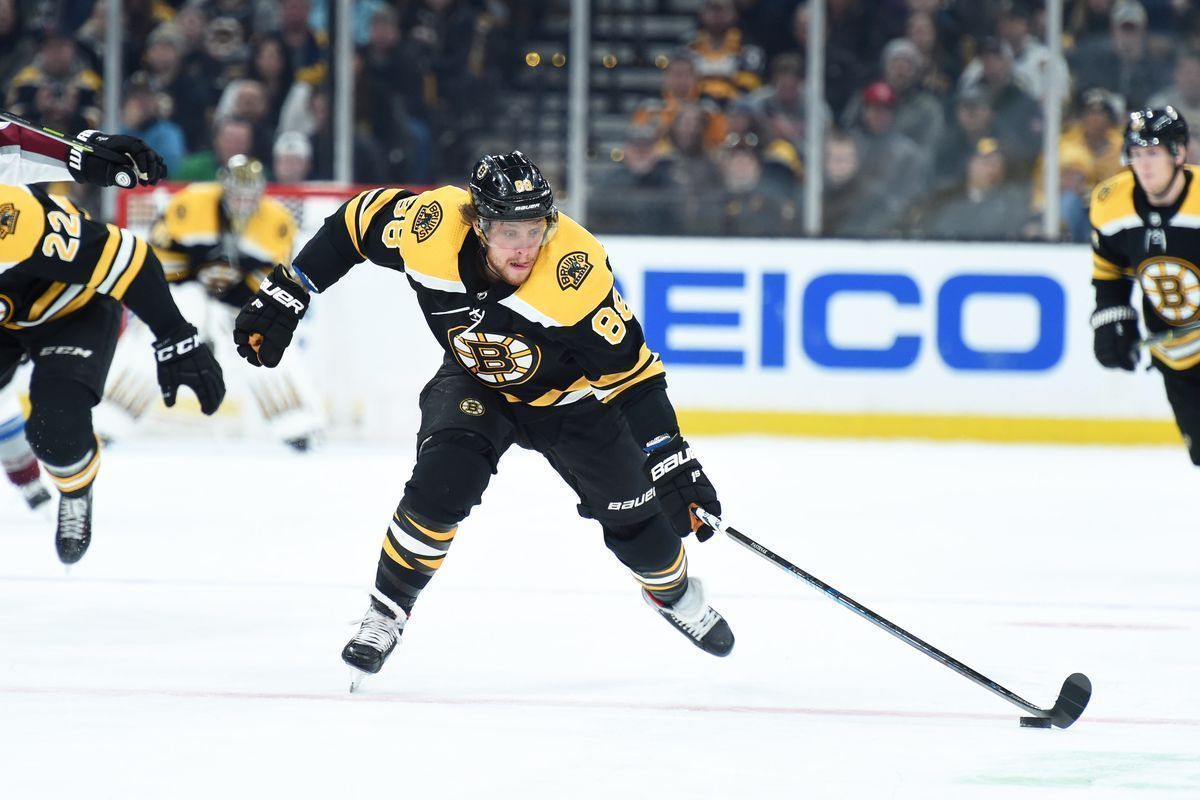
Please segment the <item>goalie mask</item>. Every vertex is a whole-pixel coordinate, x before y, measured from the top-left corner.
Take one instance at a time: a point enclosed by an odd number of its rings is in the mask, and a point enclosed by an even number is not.
[[[242,231],[256,210],[266,190],[266,178],[262,163],[256,159],[243,155],[234,155],[218,173],[218,180],[222,189],[222,204],[232,223],[235,230]]]
[[[506,155],[484,155],[473,167],[469,183],[472,205],[479,217],[482,241],[486,246],[489,228],[493,222],[546,219],[546,226],[540,244],[548,243],[557,229],[558,212],[554,202],[553,191],[538,168],[522,152],[514,151]]]

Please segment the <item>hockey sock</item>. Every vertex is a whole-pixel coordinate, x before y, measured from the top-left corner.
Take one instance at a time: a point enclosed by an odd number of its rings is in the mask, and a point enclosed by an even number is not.
[[[682,540],[673,532],[665,516],[657,514],[647,519],[629,526],[606,525],[604,531],[605,544],[630,571],[647,592],[669,606],[687,590],[687,559]]]
[[[410,612],[418,596],[441,565],[457,531],[457,526],[437,524],[408,509],[403,501],[392,518],[382,546],[375,585],[377,592],[403,608],[406,613]]]
[[[687,560],[682,541],[680,541],[678,554],[675,560],[668,566],[660,570],[644,571],[633,570],[633,575],[647,592],[660,602],[669,606],[673,604],[687,591]]]

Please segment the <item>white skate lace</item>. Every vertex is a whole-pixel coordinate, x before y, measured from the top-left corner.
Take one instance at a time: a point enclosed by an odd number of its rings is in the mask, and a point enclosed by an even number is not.
[[[688,621],[668,609],[664,609],[678,624],[682,628],[695,639],[702,639],[716,624],[721,617],[711,607],[707,607],[701,619]]]
[[[88,498],[63,498],[61,504],[59,513],[58,538],[80,540],[84,538],[87,519]]]
[[[362,622],[360,628],[354,639],[355,643],[365,644],[384,652],[394,646],[398,639],[401,631],[401,627],[396,620],[391,619],[371,608]]]

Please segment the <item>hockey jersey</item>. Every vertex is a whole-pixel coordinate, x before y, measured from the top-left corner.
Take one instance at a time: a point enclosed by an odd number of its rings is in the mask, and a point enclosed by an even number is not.
[[[145,241],[122,229],[92,221],[68,199],[49,195],[36,187],[0,185],[0,326],[17,332],[65,317],[77,311],[99,295],[105,295],[120,301],[145,265],[149,248]]]
[[[617,290],[604,248],[586,229],[560,213],[557,232],[541,249],[525,283],[518,287],[489,281],[485,276],[482,244],[458,209],[470,201],[467,191],[451,185],[416,194],[400,189],[377,189],[359,194],[330,216],[293,262],[314,290],[325,290],[355,265],[365,260],[406,273],[428,325],[442,349],[479,383],[502,394],[517,410],[563,406],[592,395],[607,403],[632,388],[665,374],[657,354],[648,349],[639,323]]]
[[[169,282],[198,280],[223,301],[240,308],[276,264],[287,264],[292,257],[298,226],[290,211],[278,200],[264,196],[242,230],[235,231],[221,201],[222,188],[218,183],[197,183],[184,189],[172,197],[159,220],[154,225],[150,238]]]
[[[1120,305],[1129,303],[1134,281],[1142,288],[1144,323],[1150,332],[1159,332],[1200,321],[1200,221],[1200,190],[1196,186],[1197,167],[1184,166],[1186,184],[1183,194],[1172,206],[1165,208],[1152,207],[1129,169],[1098,185],[1093,193],[1090,210],[1093,252],[1093,279],[1099,305]],[[1153,357],[1165,367],[1179,371],[1200,367],[1200,331],[1195,331],[1163,345],[1151,347]]]

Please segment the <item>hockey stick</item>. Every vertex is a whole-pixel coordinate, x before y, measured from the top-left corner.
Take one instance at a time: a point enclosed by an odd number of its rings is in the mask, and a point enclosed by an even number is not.
[[[1052,725],[1064,729],[1070,727],[1080,716],[1088,704],[1092,689],[1090,680],[1081,673],[1074,673],[1067,678],[1053,707],[1049,709],[1040,708],[884,618],[783,558],[703,509],[696,507],[692,510],[697,518],[714,529],[725,534],[734,541],[825,594],[838,603],[923,653],[1026,712],[1029,716],[1020,718],[1022,727],[1048,728]]]
[[[1200,322],[1197,322],[1163,331],[1149,335],[1144,338],[1139,340],[1138,346],[1144,348],[1160,345],[1167,345],[1171,344],[1176,340],[1186,335],[1200,330]]]
[[[140,180],[144,182],[148,180],[148,175],[138,169],[132,156],[124,155],[105,147],[88,144],[69,138],[57,131],[37,124],[5,110],[0,110],[0,119],[48,137],[75,150],[91,154],[121,167],[114,179],[116,184],[123,188],[130,188]]]

